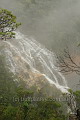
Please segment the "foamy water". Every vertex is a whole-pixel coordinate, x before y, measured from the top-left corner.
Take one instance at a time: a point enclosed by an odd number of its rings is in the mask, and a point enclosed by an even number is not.
[[[7,64],[8,64],[11,71],[15,74],[19,72],[19,71],[23,71],[27,69],[26,65],[27,66],[28,64],[30,68],[33,73],[39,73],[43,75],[49,83],[54,85],[63,92],[67,92],[67,87],[68,89],[67,83],[65,78],[58,70],[55,65],[56,61],[55,57],[56,55],[52,52],[47,49],[35,40],[33,38],[29,38],[25,35],[21,34],[23,33],[17,32],[16,31],[16,36],[15,40],[8,41],[4,41],[5,45],[6,46],[4,50],[5,52]]]

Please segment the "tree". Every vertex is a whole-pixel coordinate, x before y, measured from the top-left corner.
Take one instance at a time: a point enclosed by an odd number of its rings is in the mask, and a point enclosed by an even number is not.
[[[15,120],[16,113],[17,109],[13,106],[12,105],[8,105],[4,111],[4,119],[2,120]]]
[[[12,103],[14,102],[12,100],[16,93],[15,89],[17,88],[17,82],[14,82],[14,81],[16,78],[13,73],[11,73],[9,69],[7,67],[5,62],[5,58],[4,57],[0,55],[0,104],[4,104],[5,102],[5,104]]]
[[[17,26],[21,25],[21,23],[17,23],[16,20],[16,16],[15,16],[9,11],[5,9],[0,9],[0,39],[3,40],[10,39],[15,37],[15,32],[14,31],[19,27]]]
[[[64,56],[63,57],[61,56],[57,57],[57,62],[59,69],[60,67],[60,72],[70,74],[68,73],[73,73],[74,72],[79,75],[80,75],[80,64],[74,61],[74,60],[71,54],[70,54],[68,49],[65,49],[64,52]],[[72,108],[73,106],[74,110],[76,110],[77,113],[77,108],[80,109],[79,105],[80,107],[80,91],[76,91],[74,92],[71,90],[69,90],[70,94],[69,97],[70,101],[69,99],[70,103],[69,106],[72,106],[69,108]]]
[[[72,93],[74,94],[77,104],[77,108],[79,108],[80,110],[80,91],[76,91]]]
[[[64,49],[64,56],[61,56],[57,57],[57,65],[60,69],[60,72],[68,74],[71,73],[75,72],[75,73],[80,75],[80,65],[73,60],[75,59],[73,59],[71,54],[70,54],[68,49]]]

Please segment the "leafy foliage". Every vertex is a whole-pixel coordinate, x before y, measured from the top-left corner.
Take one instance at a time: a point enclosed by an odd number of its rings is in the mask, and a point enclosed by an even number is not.
[[[20,85],[16,84],[14,81],[15,77],[9,70],[6,66],[5,63],[4,57],[0,56],[0,120],[65,120],[65,114],[64,116],[62,110],[61,112],[62,107],[60,102],[55,101],[51,101],[51,98],[47,98],[47,100],[35,101],[25,100],[21,101],[20,102],[20,98],[29,97],[33,98],[34,96],[34,95],[33,91],[32,91],[28,89],[26,89]],[[15,98],[19,99],[19,101],[16,101],[16,99],[13,101],[13,99],[9,99],[9,98],[13,98],[14,96]]]
[[[80,110],[80,91],[75,91],[74,93],[76,100],[77,104],[77,108],[79,108]]]
[[[9,70],[6,66],[5,64],[5,60],[3,56],[0,55],[0,102],[6,103],[4,102],[8,103],[11,99],[12,97],[15,93],[15,88],[17,87],[15,83],[14,82],[15,77]]]
[[[4,40],[9,39],[10,39],[15,37],[15,33],[13,32],[19,27],[17,26],[21,25],[21,23],[17,23],[16,20],[16,16],[15,16],[9,11],[5,9],[0,9],[0,39],[2,40],[6,39]]]

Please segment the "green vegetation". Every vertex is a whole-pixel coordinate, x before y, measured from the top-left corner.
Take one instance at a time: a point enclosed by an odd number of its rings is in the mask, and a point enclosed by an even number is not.
[[[34,92],[21,86],[21,85],[16,82],[14,82],[15,77],[9,70],[5,64],[5,62],[4,57],[0,56],[0,120],[63,120],[65,119],[65,115],[62,114],[61,107],[61,103],[59,102],[51,101],[50,97],[49,99],[48,97],[47,100],[34,100],[34,101],[30,99],[29,98],[32,98],[34,97]],[[23,98],[28,98],[26,101],[26,99],[21,99]]]
[[[77,104],[77,108],[79,108],[80,110],[80,91],[77,91],[73,92],[75,96]]]
[[[55,101],[50,98],[46,98],[46,100],[43,99],[39,100],[32,99],[34,100],[31,99],[34,98],[35,94],[34,92],[26,88],[25,87],[23,83],[23,86],[21,82],[21,84],[17,83],[17,81],[14,82],[15,78],[15,76],[13,75],[5,64],[5,60],[3,56],[0,56],[0,120],[66,120],[67,114],[64,114],[65,108],[64,103],[57,101]],[[80,91],[73,92],[76,97],[77,104],[79,107],[80,103]],[[72,93],[71,89],[70,92]]]
[[[68,115],[63,113],[65,111],[63,106],[64,106],[62,102],[61,101],[57,101],[53,100],[50,98],[46,98],[46,100],[42,99],[40,99],[41,95],[40,97],[41,93],[42,95],[41,91],[38,91],[37,96],[39,97],[38,100],[32,98],[35,98],[35,93],[31,90],[26,88],[24,84],[24,83],[20,82],[22,83],[16,81],[16,76],[12,73],[10,71],[6,65],[5,63],[5,59],[4,57],[0,55],[0,120],[66,120]],[[0,9],[0,39],[3,40],[10,39],[15,37],[15,33],[14,32],[16,29],[21,23],[17,23],[16,20],[16,16],[15,16],[9,11],[4,9]],[[78,91],[74,92],[70,90],[68,91],[72,94],[73,93],[76,97],[77,106],[79,106],[80,104],[80,91]],[[35,0],[31,0],[31,2],[35,3]]]
[[[52,98],[46,98],[46,100],[37,100],[33,99],[32,101],[32,98],[34,98],[34,92],[30,90],[25,88],[25,86],[23,86],[15,81],[14,83],[15,77],[9,70],[5,64],[5,61],[4,57],[0,56],[0,120],[66,120],[67,118],[66,119],[67,113],[65,116],[64,111],[64,103],[52,100],[50,99]],[[77,91],[73,93],[76,95],[76,100],[78,105],[80,105],[80,91]],[[71,90],[70,92],[72,92]],[[26,99],[27,98],[29,99]]]
[[[5,62],[4,57],[0,55],[0,101],[3,100],[3,102],[6,102],[4,101],[9,102],[8,98],[9,100],[11,96],[12,97],[15,93],[16,84],[14,82],[15,77],[13,75],[10,71],[9,73],[9,68],[8,70],[6,65],[5,67]]]
[[[15,37],[15,33],[13,32],[19,27],[17,26],[21,25],[21,23],[17,23],[16,20],[16,16],[15,16],[9,11],[5,9],[0,9],[0,39],[3,40],[10,39]]]

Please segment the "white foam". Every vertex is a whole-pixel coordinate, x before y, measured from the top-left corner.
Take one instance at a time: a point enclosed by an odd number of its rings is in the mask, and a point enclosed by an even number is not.
[[[10,66],[11,71],[15,73],[15,75],[17,71],[27,69],[26,67],[27,63],[29,65],[31,70],[34,72],[40,73],[41,74],[48,80],[50,84],[53,84],[63,92],[67,92],[67,87],[68,89],[67,83],[65,78],[62,74],[58,72],[58,70],[55,66],[56,59],[55,58],[55,54],[44,47],[39,43],[36,40],[27,38],[27,36],[22,34],[23,33],[17,32],[16,33],[16,40],[8,41],[4,41],[8,47],[6,47],[6,50],[5,50],[7,58],[8,63]],[[59,80],[60,77],[60,82]]]

